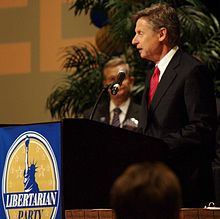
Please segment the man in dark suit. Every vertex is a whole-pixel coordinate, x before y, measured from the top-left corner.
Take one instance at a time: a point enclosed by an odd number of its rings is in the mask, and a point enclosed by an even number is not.
[[[166,4],[159,3],[138,12],[135,16],[135,35],[132,42],[139,51],[140,57],[154,62],[157,70],[154,75],[150,74],[146,76],[145,90],[143,95],[141,112],[139,126],[141,132],[146,135],[162,139],[167,144],[169,151],[168,162],[179,178],[182,186],[183,194],[183,203],[184,207],[203,207],[210,201],[214,201],[213,181],[211,163],[214,154],[216,123],[216,107],[213,82],[211,76],[208,72],[206,66],[190,55],[184,52],[178,47],[180,36],[180,24],[176,12],[173,8]],[[156,89],[153,98],[151,94]]]
[[[117,94],[113,95],[109,89],[108,96],[108,100],[102,102],[98,105],[94,115],[93,120],[120,127],[131,130],[136,131],[138,124],[139,120],[139,116],[140,106],[132,100],[131,94],[131,90],[134,82],[134,78],[131,73],[129,66],[122,57],[114,57],[105,64],[103,71],[104,80],[103,81],[103,86],[111,84],[117,80],[118,74],[121,69],[127,73],[123,81]],[[84,118],[89,118],[92,109],[84,111]],[[119,114],[118,121],[114,118],[114,109],[120,110],[117,113]]]

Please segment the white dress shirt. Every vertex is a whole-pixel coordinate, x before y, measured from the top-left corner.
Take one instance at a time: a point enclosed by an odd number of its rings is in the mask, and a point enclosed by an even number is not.
[[[179,48],[180,47],[176,46],[170,50],[160,61],[157,65],[160,71],[159,80],[160,81],[162,77],[162,76],[166,69],[168,65],[172,58]]]
[[[131,99],[129,97],[126,102],[125,102],[121,105],[120,106],[116,106],[111,100],[110,102],[110,106],[109,110],[110,114],[110,124],[112,124],[112,121],[114,113],[114,108],[120,108],[121,110],[121,112],[119,116],[120,123],[120,127],[122,127],[124,121],[127,113],[128,109]]]

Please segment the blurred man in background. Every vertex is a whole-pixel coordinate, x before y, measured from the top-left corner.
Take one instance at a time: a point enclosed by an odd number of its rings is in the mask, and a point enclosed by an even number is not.
[[[129,66],[123,58],[118,57],[114,57],[106,63],[103,70],[103,74],[104,78],[103,82],[103,86],[111,84],[116,81],[118,77],[119,71],[123,71],[127,73],[116,95],[112,94],[110,88],[108,91],[109,97],[108,101],[102,102],[98,105],[94,115],[93,120],[97,121],[116,126],[117,127],[129,129],[135,131],[137,128],[139,120],[139,115],[140,105],[134,102],[131,96],[131,93],[134,82],[134,78],[131,73]],[[84,111],[84,118],[89,118],[90,112],[91,114],[91,109]]]

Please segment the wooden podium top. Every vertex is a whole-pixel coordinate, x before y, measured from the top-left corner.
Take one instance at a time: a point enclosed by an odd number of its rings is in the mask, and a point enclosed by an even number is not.
[[[75,209],[71,210],[65,210],[65,219],[116,219],[114,211],[111,209]],[[181,219],[220,219],[220,208],[181,208],[180,211]]]

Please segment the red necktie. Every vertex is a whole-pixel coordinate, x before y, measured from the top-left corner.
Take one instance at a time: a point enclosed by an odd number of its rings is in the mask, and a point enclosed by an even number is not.
[[[157,65],[154,70],[154,72],[151,78],[150,83],[150,87],[148,97],[148,109],[149,107],[154,95],[157,88],[158,83],[159,81],[159,77],[160,71]]]

